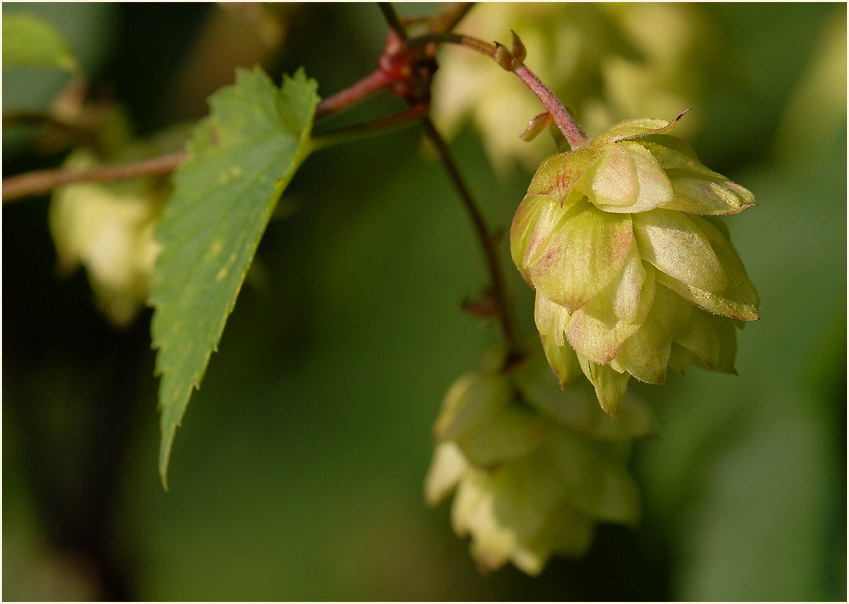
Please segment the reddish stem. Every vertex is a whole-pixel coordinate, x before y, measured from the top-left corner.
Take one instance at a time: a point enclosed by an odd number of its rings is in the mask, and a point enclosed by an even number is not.
[[[188,157],[188,152],[180,151],[173,154],[135,162],[101,166],[89,169],[72,171],[61,169],[35,171],[4,179],[2,183],[2,199],[4,203],[33,195],[46,193],[60,186],[83,181],[94,181],[105,182],[126,180],[145,177],[165,175],[171,172]]]
[[[521,65],[513,71],[539,99],[551,115],[554,121],[563,133],[573,150],[585,146],[590,139],[578,124],[568,110],[550,89],[532,72],[525,65]]]
[[[532,71],[523,64],[515,65],[521,61],[522,57],[515,57],[503,46],[486,42],[473,37],[451,32],[444,33],[429,33],[408,40],[405,44],[408,48],[414,48],[422,45],[434,43],[449,43],[461,45],[486,55],[495,60],[505,69],[514,73],[521,79],[538,98],[552,116],[553,120],[564,134],[572,149],[576,149],[585,146],[589,139],[568,110],[551,90],[546,87]]]
[[[340,112],[348,108],[391,85],[393,82],[382,69],[377,69],[369,75],[347,88],[322,100],[316,108],[315,119],[320,119],[329,115]]]
[[[489,274],[492,281],[492,292],[496,302],[500,327],[505,340],[514,354],[519,354],[521,344],[512,320],[506,282],[502,272],[497,250],[490,230],[483,215],[460,174],[456,164],[446,143],[437,130],[430,118],[426,116],[420,121],[425,135],[437,152],[470,218],[482,249]]]

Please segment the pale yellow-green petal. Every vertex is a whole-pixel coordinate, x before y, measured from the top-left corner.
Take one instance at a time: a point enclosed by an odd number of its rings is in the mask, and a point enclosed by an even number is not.
[[[497,409],[487,409],[472,428],[457,436],[454,440],[468,461],[480,467],[490,467],[525,456],[538,447],[544,438],[549,426],[548,421],[537,413],[513,401]]]
[[[599,364],[606,364],[614,358],[623,342],[635,332],[650,310],[654,293],[654,269],[650,267],[647,272],[633,245],[629,257],[618,276],[588,304],[574,313],[569,320],[566,330],[566,339],[579,355]]]
[[[536,537],[516,549],[511,557],[511,561],[524,572],[532,576],[538,575],[543,569],[550,556],[554,553],[570,556],[580,556],[590,547],[596,523],[590,516],[577,510],[568,503],[562,502],[550,514],[550,518],[543,530],[538,531]]]
[[[677,343],[673,342],[668,363],[668,367],[679,374],[684,375],[688,367],[694,363],[699,363],[699,359],[694,354]]]
[[[455,443],[449,441],[437,444],[425,481],[425,498],[428,505],[434,507],[451,494],[468,467],[468,463]]]
[[[635,214],[633,218],[634,232],[642,257],[650,262],[660,271],[691,286],[714,292],[721,292],[729,285],[723,268],[707,238],[691,219],[681,213],[658,209],[650,212]]]
[[[487,472],[477,471],[468,473],[460,483],[452,511],[452,519],[455,530],[459,535],[468,534],[472,536],[471,552],[479,564],[490,570],[500,567],[524,544],[533,541],[550,519],[552,512],[561,501],[564,495],[565,487],[555,466],[544,456],[535,454]]]
[[[530,201],[528,209],[534,212],[535,216],[532,228],[526,238],[525,248],[519,264],[528,274],[531,280],[530,268],[548,248],[551,239],[557,229],[563,224],[579,213],[583,206],[571,207],[567,210],[563,210],[558,202],[547,196],[539,195],[537,201]],[[522,252],[521,245],[517,242],[515,250],[510,252],[517,255]],[[525,229],[522,224],[519,228]],[[535,207],[536,203],[540,204]]]
[[[613,312],[618,319],[630,322],[639,323],[644,319],[650,308],[654,294],[654,280],[655,268],[641,260],[634,245],[631,251],[633,255],[623,268],[621,278],[611,296]]]
[[[532,539],[539,530],[544,527],[550,513],[566,493],[566,487],[556,464],[552,463],[547,451],[539,449],[535,453],[513,463],[507,464],[493,473],[493,481],[497,489],[496,502],[499,520],[511,528],[520,542]]]
[[[626,390],[629,377],[628,373],[619,373],[607,365],[600,365],[579,357],[580,366],[588,380],[592,383],[601,408],[614,420],[618,415],[621,403]]]
[[[517,209],[511,226],[510,239],[511,256],[516,266],[525,280],[530,284],[530,279],[524,259],[529,243],[532,234],[544,207],[553,206],[556,202],[548,196],[542,195],[526,195]]]
[[[728,180],[724,176],[704,166],[692,148],[683,140],[669,134],[660,134],[640,139],[639,143],[651,152],[658,161],[663,169],[682,176],[700,177],[710,180],[723,181]]]
[[[734,247],[713,222],[693,215],[692,220],[706,236],[725,272],[728,284],[724,291],[713,292],[690,285],[671,276],[660,273],[656,275],[657,281],[664,284],[684,298],[713,313],[734,319],[749,321],[759,319],[759,298]]]
[[[577,185],[580,191],[588,196],[591,202],[598,207],[630,207],[636,202],[639,194],[639,185],[637,167],[632,156],[628,153],[626,149],[617,145],[609,145],[601,159],[590,169]]]
[[[575,184],[599,159],[604,153],[604,149],[586,148],[551,156],[542,162],[536,172],[528,188],[528,194],[546,194],[559,201],[565,200]]]
[[[524,400],[541,413],[558,424],[596,439],[607,441],[624,441],[653,435],[657,433],[653,414],[647,404],[639,398],[624,396],[619,415],[614,423],[602,410],[594,395],[585,389],[576,386],[568,388],[564,391],[557,387],[556,379],[541,358],[532,358],[512,373],[512,378],[521,392]],[[566,359],[573,377],[575,372],[581,373],[576,355],[568,345],[558,349]]]
[[[651,312],[638,331],[626,341],[620,349],[617,359],[625,368],[628,374],[646,383],[663,384],[665,380],[666,370],[671,350],[671,340],[655,314]]]
[[[639,516],[639,495],[635,485],[624,464],[603,445],[589,440],[573,432],[562,430],[554,430],[546,443],[546,448],[559,468],[572,504],[578,509],[602,520],[627,524],[634,524]]]
[[[594,201],[598,207],[610,212],[628,212],[632,213],[645,212],[669,203],[673,197],[673,190],[669,178],[653,155],[638,142],[624,141],[615,145],[615,147],[625,150],[635,169],[637,195],[633,201],[627,204],[615,203],[609,205],[605,199],[598,197]]]
[[[751,206],[755,205],[754,198],[750,191],[735,183],[729,181],[721,182],[690,177],[672,178],[673,198],[663,206],[664,209],[673,210],[702,215],[715,215],[736,214]]]
[[[565,331],[569,321],[570,315],[566,309],[554,302],[537,290],[535,301],[535,309],[534,316],[536,325],[538,330],[541,335],[550,337],[552,342],[558,347],[562,347],[565,343]]]
[[[670,121],[650,118],[626,120],[615,125],[609,129],[595,137],[590,144],[592,146],[600,146],[614,142],[625,140],[633,140],[648,136],[659,134],[664,134],[672,130],[675,124],[686,112],[686,110],[680,113]]]
[[[452,525],[456,534],[461,537],[468,535],[473,536],[469,551],[482,567],[491,570],[497,569],[508,561],[512,550],[516,547],[516,536],[509,526],[499,522],[495,512],[495,500],[496,492],[491,474],[483,470],[471,469],[465,475],[458,486],[451,510]]]
[[[461,377],[452,385],[445,397],[441,411],[434,425],[434,436],[442,441],[455,439],[474,429],[493,412],[508,404],[512,397],[512,391],[508,380],[500,376],[471,373]]]
[[[578,368],[577,360],[573,350],[567,345],[557,345],[552,335],[541,335],[542,342],[545,356],[551,368],[556,376],[561,389],[574,379],[577,374]]]
[[[489,466],[530,453],[543,440],[547,427],[547,420],[517,401],[515,390],[506,376],[477,372],[463,376],[454,383],[445,397],[442,410],[434,425],[434,434],[440,443],[451,441],[455,443],[469,462],[479,466]]]
[[[656,284],[654,301],[651,310],[639,330],[624,343],[620,350],[616,360],[623,365],[628,373],[640,380],[649,383],[660,384],[664,382],[673,339],[685,331],[694,308],[665,287]],[[660,280],[660,272],[655,275]]]
[[[696,355],[704,364],[710,370],[718,364],[720,356],[720,338],[716,330],[716,326],[710,314],[698,308],[694,308],[690,314],[686,327],[683,332],[674,337],[674,341]]]
[[[528,264],[531,280],[536,289],[571,313],[587,303],[616,276],[627,258],[633,238],[630,216],[605,213],[585,202],[577,213],[559,224],[552,234],[545,248]]]

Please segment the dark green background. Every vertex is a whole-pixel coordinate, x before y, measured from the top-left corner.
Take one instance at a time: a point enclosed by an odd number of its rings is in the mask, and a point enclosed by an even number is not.
[[[692,143],[705,163],[754,191],[759,206],[726,221],[762,300],[762,321],[748,325],[739,337],[738,378],[693,370],[684,377],[672,375],[664,387],[634,386],[657,410],[662,437],[635,447],[634,466],[646,502],[639,531],[603,525],[586,559],[555,559],[537,580],[510,568],[482,577],[450,528],[447,505],[432,511],[423,503],[422,482],[431,454],[430,428],[444,392],[456,376],[475,365],[498,331],[461,313],[461,299],[476,294],[487,281],[471,227],[441,168],[423,148],[415,128],[321,152],[307,161],[284,196],[299,211],[271,224],[257,254],[263,275],[246,285],[176,439],[166,495],[157,476],[158,421],[148,313],[124,333],[112,330],[94,309],[84,272],[64,281],[54,275],[55,253],[47,229],[47,197],[3,208],[3,599],[280,600],[846,600],[846,215],[845,8],[844,4],[713,4],[705,7],[721,26],[723,48],[738,73],[732,85],[719,86],[701,105],[706,127]],[[3,11],[31,10],[52,20],[67,35],[99,90],[124,103],[141,135],[201,114],[196,101],[175,90],[175,77],[201,98],[227,82],[179,70],[216,5],[4,4]],[[386,29],[374,4],[291,6],[286,43],[265,62],[274,79],[303,65],[325,96],[371,71]],[[471,129],[451,143],[463,172],[494,226],[507,227],[530,175],[494,176]],[[833,82],[840,111],[830,115],[826,99],[815,96],[793,120],[787,108],[822,62],[820,49],[828,28],[843,27],[842,81]],[[3,111],[44,104],[62,84],[61,76],[28,72],[3,75]],[[59,163],[60,157],[38,157],[21,147],[22,133],[4,135],[3,176]],[[507,263],[525,331],[532,331],[530,295]],[[353,121],[399,109],[394,99],[382,97],[338,121]],[[240,42],[221,40],[218,72],[232,74],[226,51]],[[405,13],[428,12],[434,7],[406,5]]]

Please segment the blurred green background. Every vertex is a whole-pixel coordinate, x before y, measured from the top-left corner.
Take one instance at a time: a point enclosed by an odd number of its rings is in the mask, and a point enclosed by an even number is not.
[[[736,377],[694,371],[670,377],[665,387],[633,386],[656,409],[661,437],[636,445],[633,465],[646,505],[639,531],[603,525],[588,556],[580,560],[556,559],[534,580],[510,567],[482,577],[450,527],[447,505],[431,511],[423,502],[422,483],[432,450],[430,428],[446,389],[457,375],[475,366],[498,331],[463,314],[459,304],[487,284],[481,254],[455,192],[413,128],[323,151],[307,160],[283,197],[293,215],[272,222],[200,391],[195,394],[177,436],[166,494],[155,471],[159,436],[148,311],[124,331],[112,328],[96,310],[84,270],[60,279],[47,224],[48,197],[3,207],[3,600],[846,600],[846,6],[840,3],[700,5],[713,24],[720,62],[734,67],[732,77],[706,91],[697,107],[703,129],[689,140],[705,163],[752,190],[760,206],[726,220],[762,300],[762,319],[740,332]],[[282,5],[267,22],[244,10],[204,4],[63,4],[3,4],[3,14],[26,10],[50,20],[66,35],[92,80],[91,94],[123,104],[140,136],[204,114],[206,95],[231,82],[235,65],[263,64],[275,80],[303,65],[325,97],[371,71],[387,30],[374,4]],[[495,174],[475,131],[467,126],[451,143],[463,173],[494,226],[506,228],[531,174]],[[66,82],[59,73],[3,72],[3,112],[45,107]],[[25,132],[4,129],[3,176],[60,163],[62,155],[34,153]],[[512,289],[526,332],[533,330],[531,296],[509,264]],[[351,122],[399,109],[396,99],[380,97],[336,121]],[[402,5],[403,14],[433,13],[434,5]]]

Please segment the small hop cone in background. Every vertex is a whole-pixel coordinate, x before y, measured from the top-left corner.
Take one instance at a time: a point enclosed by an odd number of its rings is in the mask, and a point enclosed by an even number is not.
[[[562,348],[569,346],[576,351],[581,368],[595,388],[601,407],[614,419],[630,376],[652,384],[663,384],[668,366],[682,373],[692,363],[711,370],[733,373],[736,350],[736,325],[759,318],[759,298],[719,216],[738,213],[755,203],[751,192],[705,167],[685,142],[668,134],[683,113],[671,121],[648,119],[623,121],[590,141],[586,146],[548,158],[540,165],[514,218],[511,230],[511,255],[522,276],[536,291],[535,318],[550,365],[562,379]]]
[[[449,389],[434,427],[437,445],[425,485],[426,500],[433,507],[456,490],[452,508],[452,525],[459,537],[471,536],[471,554],[483,571],[495,570],[509,561],[528,574],[539,574],[552,554],[582,555],[591,544],[595,526],[599,521],[635,525],[640,513],[638,490],[626,467],[632,439],[654,435],[654,421],[648,408],[637,398],[626,399],[619,422],[611,423],[598,407],[588,389],[572,388],[563,392],[539,353],[504,371],[505,349],[495,346],[480,369],[460,377]],[[561,359],[570,369],[569,379],[580,374],[574,352]]]
[[[477,3],[458,27],[459,32],[487,40],[495,32],[515,31],[522,37],[535,74],[561,99],[588,133],[593,134],[620,120],[639,115],[671,115],[682,107],[699,105],[711,86],[713,90],[730,79],[734,66],[721,61],[721,36],[709,11],[697,3]],[[487,58],[457,47],[447,46],[439,50],[443,59],[434,82],[433,116],[441,132],[454,136],[466,120],[472,123],[479,132],[488,155],[499,176],[512,174],[517,163],[532,171],[551,152],[550,140],[534,144],[517,145],[516,137],[529,117],[539,112],[538,103],[523,86],[490,68]],[[687,136],[697,133],[702,125],[694,118],[681,125]]]
[[[147,181],[140,180],[124,183],[104,183],[90,182],[76,183],[59,188],[53,195],[49,212],[50,229],[56,248],[59,272],[68,274],[81,265],[85,268],[99,307],[115,326],[125,326],[133,320],[144,305],[150,291],[153,267],[161,246],[152,238],[168,191]],[[65,165],[76,169],[89,168],[97,164],[96,158],[86,151],[79,150],[71,154]]]
[[[117,182],[77,182],[55,189],[49,211],[49,226],[57,254],[57,268],[60,274],[68,275],[81,265],[85,269],[98,306],[113,325],[120,328],[128,326],[145,306],[151,289],[154,263],[162,247],[154,238],[154,232],[171,189],[165,178],[150,177]],[[192,130],[192,124],[178,124],[148,139],[138,140],[131,137],[125,118],[118,108],[99,118],[108,121],[109,127],[105,132],[103,152],[98,154],[84,148],[77,149],[68,155],[63,167],[75,170],[87,169],[106,163],[119,163],[153,157],[183,148]],[[63,113],[73,111],[72,107],[63,109]]]

